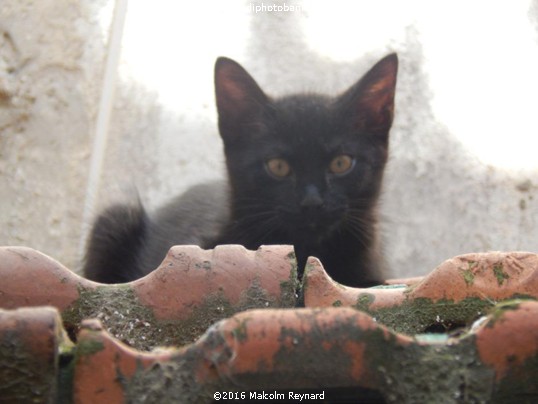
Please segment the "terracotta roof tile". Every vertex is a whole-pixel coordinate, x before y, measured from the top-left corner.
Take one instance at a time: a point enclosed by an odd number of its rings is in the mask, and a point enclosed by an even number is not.
[[[94,288],[98,285],[81,278],[53,259],[35,250],[24,247],[0,247],[0,307],[8,309],[23,307],[50,305],[62,310],[70,306],[79,296],[79,287]]]
[[[64,340],[61,319],[56,310],[50,307],[42,307],[38,308],[23,308],[16,310],[0,310],[0,401],[5,403],[40,402],[53,402],[57,396],[57,379],[59,371],[59,349]]]
[[[217,320],[228,317],[237,312],[252,308],[283,307],[293,307],[296,302],[296,266],[292,248],[288,246],[264,246],[256,251],[249,251],[240,246],[218,247],[214,250],[206,251],[194,246],[177,246],[172,248],[160,266],[146,277],[126,284],[104,285],[87,280],[75,274],[51,258],[32,249],[21,247],[0,247],[0,308],[6,308],[51,305],[61,310],[66,327],[74,333],[84,318],[99,318],[115,336],[136,347],[146,349],[159,345],[181,345],[193,341]]]
[[[445,397],[456,402],[505,402],[516,397],[533,400],[538,397],[538,280],[538,255],[521,252],[469,254],[446,261],[425,277],[390,282],[384,286],[365,289],[345,287],[330,280],[318,259],[310,258],[302,288],[306,308],[295,308],[298,287],[294,254],[290,246],[267,246],[252,252],[238,246],[222,246],[208,252],[192,246],[174,246],[158,269],[146,277],[124,285],[103,285],[83,279],[44,254],[22,247],[0,247],[0,368],[0,380],[5,380],[0,396],[23,401],[48,402],[74,398],[74,402],[211,402],[215,392],[233,391],[237,392],[262,391],[281,394],[325,391],[329,395],[350,394],[354,401],[365,394],[386,402],[425,402]],[[62,323],[76,341],[72,347],[63,333]],[[171,348],[149,350],[164,344]]]
[[[465,325],[482,316],[499,301],[517,298],[538,299],[538,255],[524,252],[491,252],[469,254],[456,257],[446,261],[425,277],[412,279],[409,285],[389,282],[389,285],[366,289],[345,287],[332,281],[316,258],[310,258],[305,277],[304,298],[306,307],[350,306],[368,313],[382,323],[397,331],[412,334],[443,328],[449,329]]]
[[[184,402],[209,402],[215,392],[234,391],[295,391],[341,387],[359,387],[376,391],[388,402],[428,402],[441,396],[455,398],[463,402],[486,402],[493,397],[514,395],[513,385],[505,381],[517,379],[517,394],[537,394],[538,329],[536,321],[526,322],[529,317],[538,318],[538,302],[520,302],[493,314],[477,329],[465,335],[439,340],[411,337],[391,332],[364,313],[348,308],[277,310],[253,310],[237,314],[214,325],[195,343],[184,348],[151,354],[134,351],[124,346],[98,327],[82,330],[78,344],[100,347],[78,358],[75,370],[75,402],[91,402],[96,399],[117,402],[134,400],[141,393],[164,402],[171,402],[182,396]],[[524,343],[505,346],[504,342]],[[499,327],[499,323],[512,324]],[[120,373],[123,378],[112,377]]]

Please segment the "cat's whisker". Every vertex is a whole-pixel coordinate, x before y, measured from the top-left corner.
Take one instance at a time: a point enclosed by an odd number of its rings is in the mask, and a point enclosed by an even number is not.
[[[360,215],[354,215],[349,213],[357,213],[360,211],[356,211],[350,210],[345,217],[345,225],[347,230],[353,234],[360,243],[364,246],[369,246],[373,238],[372,230],[372,219],[368,217],[364,217],[364,212]]]
[[[275,230],[279,221],[271,212],[263,212],[266,214],[259,214],[242,217],[241,220],[234,223],[234,229],[238,240],[248,240],[249,244],[256,244],[256,246],[263,244],[263,240],[266,240]]]

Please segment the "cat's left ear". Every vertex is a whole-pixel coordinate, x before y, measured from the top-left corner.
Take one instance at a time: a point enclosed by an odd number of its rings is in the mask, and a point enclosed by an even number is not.
[[[398,66],[398,58],[396,52],[383,58],[375,65],[353,86],[341,96],[339,100],[343,105],[346,115],[353,120],[352,124],[355,129],[369,133],[387,136],[393,120],[394,108],[394,100]]]
[[[241,133],[250,127],[259,123],[262,111],[264,107],[268,102],[268,98],[250,75],[243,67],[233,60],[223,57],[219,57],[216,62],[215,69],[215,87],[217,106],[219,118],[219,127],[221,135],[225,141],[237,139],[241,138]]]

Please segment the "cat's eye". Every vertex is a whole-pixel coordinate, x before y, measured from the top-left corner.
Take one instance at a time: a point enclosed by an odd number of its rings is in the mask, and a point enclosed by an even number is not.
[[[348,173],[352,169],[354,164],[354,160],[351,156],[347,155],[338,155],[330,162],[329,167],[329,171],[334,174],[338,174],[340,175]]]
[[[291,172],[291,168],[289,164],[286,160],[279,158],[271,158],[266,163],[266,168],[269,173],[273,176],[280,179],[288,176]]]

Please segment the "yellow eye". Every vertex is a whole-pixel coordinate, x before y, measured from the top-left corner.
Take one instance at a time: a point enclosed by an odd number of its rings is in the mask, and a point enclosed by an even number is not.
[[[266,166],[269,173],[273,176],[277,178],[284,178],[288,176],[291,172],[291,168],[287,161],[283,159],[279,158],[274,158],[267,161]]]
[[[334,174],[345,174],[351,170],[353,166],[354,162],[353,158],[348,155],[339,155],[332,160],[329,165],[329,171]]]

